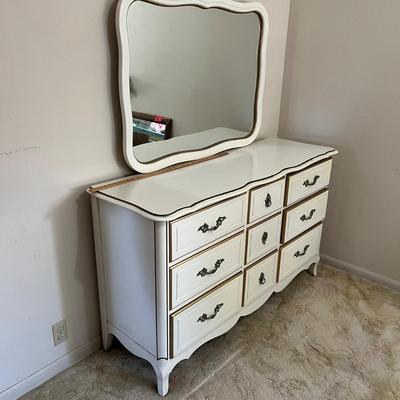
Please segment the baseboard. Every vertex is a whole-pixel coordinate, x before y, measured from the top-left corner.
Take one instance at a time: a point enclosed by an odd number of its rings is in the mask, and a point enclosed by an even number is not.
[[[80,361],[92,353],[100,348],[101,345],[100,334],[87,343],[68,353],[47,366],[43,368],[14,385],[0,393],[0,400],[13,400],[17,399],[28,392],[32,390],[56,375]]]
[[[373,282],[390,289],[400,292],[400,281],[395,280],[378,274],[358,266],[349,263],[335,258],[327,255],[321,254],[321,263],[330,266],[340,269],[361,277],[365,279]]]

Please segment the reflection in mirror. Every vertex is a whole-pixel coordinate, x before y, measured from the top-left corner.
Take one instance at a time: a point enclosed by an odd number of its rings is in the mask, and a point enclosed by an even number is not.
[[[161,6],[144,1],[136,0],[129,6],[127,20],[129,51],[129,65],[134,155],[139,162],[147,163],[171,154],[202,149],[227,140],[247,137],[253,129],[258,73],[258,55],[261,30],[260,19],[256,12],[240,13],[215,8],[205,9],[193,5],[177,6]]]

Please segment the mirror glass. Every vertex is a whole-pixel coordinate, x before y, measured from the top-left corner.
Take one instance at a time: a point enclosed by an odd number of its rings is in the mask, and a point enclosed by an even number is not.
[[[261,28],[260,17],[256,12],[238,13],[218,8],[204,9],[195,5],[173,6],[163,6],[140,0],[136,0],[128,7],[127,24],[129,51],[129,74],[134,156],[140,163],[148,163],[172,154],[203,149],[228,140],[245,138],[251,134],[256,119],[255,110]]]

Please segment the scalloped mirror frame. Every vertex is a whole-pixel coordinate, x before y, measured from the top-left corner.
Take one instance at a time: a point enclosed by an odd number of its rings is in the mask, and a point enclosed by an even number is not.
[[[226,150],[250,145],[256,138],[260,132],[262,115],[263,97],[265,84],[268,32],[269,34],[269,19],[266,9],[258,2],[245,3],[229,0],[204,1],[200,0],[120,0],[117,7],[116,18],[116,23],[119,54],[119,92],[123,123],[123,151],[126,162],[132,169],[140,173],[150,173],[177,164],[209,157]],[[186,151],[175,153],[153,161],[144,163],[136,159],[133,150],[133,131],[132,108],[130,96],[129,71],[129,63],[130,59],[128,37],[127,21],[129,6],[136,1],[144,1],[156,5],[173,7],[184,6],[195,6],[205,9],[216,8],[236,13],[246,13],[255,12],[260,20],[260,39],[258,53],[258,64],[257,81],[255,93],[254,116],[252,129],[246,137],[239,139],[225,140],[202,149]]]

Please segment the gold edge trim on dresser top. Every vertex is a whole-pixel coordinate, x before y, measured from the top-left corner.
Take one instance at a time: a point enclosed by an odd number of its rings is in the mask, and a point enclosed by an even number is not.
[[[285,244],[285,235],[287,219],[287,213],[292,210],[317,197],[325,192],[329,191],[329,186],[328,188],[327,186],[312,194],[305,198],[301,199],[293,204],[289,206],[285,206],[282,213],[282,221],[281,232],[280,243],[281,245]],[[303,232],[299,233],[301,234],[296,235],[296,237],[291,239],[290,240],[290,241],[296,238],[302,234]]]
[[[321,160],[299,170],[289,173],[285,175],[286,182],[285,183],[285,187],[284,202],[283,206],[286,207],[290,207],[298,202],[303,200],[303,198],[298,200],[293,203],[288,205],[288,200],[289,180],[290,178],[296,175],[304,172],[326,162],[330,161],[334,162],[332,157],[328,157],[326,158]]]
[[[169,295],[169,311],[173,310],[172,303],[172,274],[174,269],[191,260],[196,258],[209,251],[214,249],[239,236],[242,235],[244,236],[244,247],[245,245],[245,233],[243,228],[240,229],[242,230],[230,236],[225,238],[218,242],[184,259],[173,265],[168,267],[169,271],[169,288],[170,286]],[[183,304],[189,301],[189,303],[198,300],[196,296],[200,295],[203,291],[186,300]],[[214,285],[218,285],[223,282],[217,281],[208,288],[204,290],[207,291],[214,287]],[[243,253],[243,262],[239,268],[243,268],[244,263],[245,259]],[[174,309],[178,309],[182,305],[177,305]],[[220,279],[224,279],[227,277],[223,277]],[[182,306],[185,307],[185,305]]]
[[[262,256],[260,259],[245,267],[243,271],[244,273],[243,281],[242,298],[242,308],[245,307],[245,295],[246,285],[247,275],[247,271],[258,265],[260,263],[272,256],[278,253],[279,249],[277,248],[271,252],[266,255]]]
[[[174,337],[173,318],[186,310],[192,306],[196,303],[202,300],[221,288],[225,285],[244,274],[242,270],[237,273],[206,292],[200,296],[178,310],[169,316],[170,336],[169,341],[170,353],[170,357],[173,358],[175,357],[173,349]],[[243,281],[241,290],[243,291]]]
[[[172,259],[172,225],[177,222],[189,218],[206,210],[240,197],[242,196],[247,197],[247,192],[242,193],[238,194],[209,205],[196,211],[190,213],[168,222],[169,237],[168,244],[169,254],[168,259],[169,263],[174,263],[183,261],[190,257],[190,253],[184,255],[176,259]],[[221,239],[220,237],[206,244],[198,249],[202,249],[206,246],[212,244]],[[242,229],[246,224],[245,219],[243,224],[244,225],[236,229]],[[222,237],[223,238],[227,235],[231,235],[233,231],[228,233]],[[192,251],[199,250],[196,249]]]
[[[276,183],[280,181],[285,181],[284,184],[284,194],[283,203],[281,207],[279,208],[280,210],[283,206],[285,201],[286,193],[286,175],[282,176],[282,177],[267,183],[256,186],[248,190],[248,204],[247,217],[246,222],[247,220],[247,225],[249,225],[254,222],[257,222],[258,219],[261,219],[269,215],[268,213],[263,216],[260,217],[256,220],[251,222],[250,219],[250,209],[251,205],[252,193],[255,191],[263,188]],[[278,211],[278,210],[273,211],[273,213],[279,212]]]

